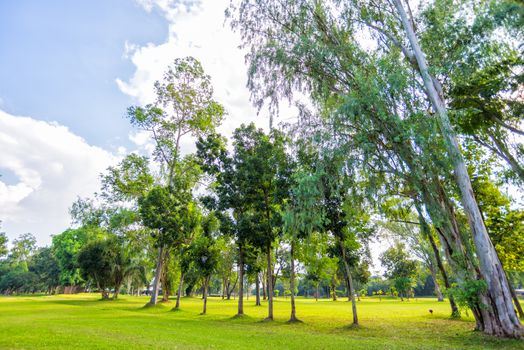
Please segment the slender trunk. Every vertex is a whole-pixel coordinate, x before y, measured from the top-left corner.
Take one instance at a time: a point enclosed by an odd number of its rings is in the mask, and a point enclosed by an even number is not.
[[[502,157],[508,163],[512,169],[519,177],[524,182],[524,169],[521,165],[509,151],[505,144],[493,133],[488,130],[488,134],[495,144],[498,149],[494,149],[495,153]]]
[[[273,294],[272,267],[271,250],[271,246],[272,245],[268,244],[267,249],[267,281],[268,303],[268,315],[266,319],[269,320],[273,320]]]
[[[180,301],[182,293],[184,277],[184,274],[181,272],[178,289],[177,294],[176,304],[174,308],[176,310],[178,310],[180,307]]]
[[[319,284],[317,281],[316,285],[315,300],[316,301],[318,301],[319,293]]]
[[[348,284],[349,291],[350,297],[352,303],[353,323],[354,325],[358,325],[357,304],[356,306],[355,294],[353,284],[352,277],[349,265],[346,258],[346,250],[341,240],[339,240],[342,255],[342,259],[344,263],[345,271]]]
[[[263,300],[265,301],[267,298],[267,288],[266,284],[267,278],[267,273],[265,277],[263,272],[262,275],[262,284]]]
[[[207,311],[207,305],[208,289],[209,281],[210,277],[208,276],[209,277],[205,277],[204,281],[203,298],[203,309],[202,314],[205,315]]]
[[[520,318],[524,319],[524,312],[521,305],[517,295],[511,283],[509,283],[509,286],[512,297],[513,300],[519,316]],[[509,281],[509,278],[508,279]]]
[[[524,338],[524,330],[515,311],[506,275],[499,260],[486,228],[477,202],[475,198],[470,179],[457,139],[450,123],[444,99],[439,93],[441,85],[430,75],[425,57],[419,45],[417,37],[400,0],[393,0],[399,14],[418,65],[419,70],[428,96],[434,109],[439,117],[441,132],[446,140],[446,144],[454,165],[455,178],[461,193],[463,207],[468,220],[480,265],[481,274],[487,285],[487,293],[480,296],[482,301],[487,307],[481,311],[483,323],[480,329],[488,334],[507,337]]]
[[[260,288],[259,273],[257,273],[256,276],[256,306],[260,306],[261,305],[260,294]]]
[[[422,211],[417,201],[416,203],[416,209],[418,213],[419,217],[419,221],[421,225],[422,229],[429,241],[432,248],[437,265],[443,279],[445,287],[448,291],[451,285],[446,271],[438,248],[432,233],[427,223],[422,215]],[[449,295],[449,300],[452,311],[452,317],[456,318],[460,317],[460,311],[452,295]]]
[[[433,280],[434,281],[435,289],[434,287],[438,300],[438,302],[443,302],[444,300],[443,295],[440,289],[440,288],[436,274],[435,268],[432,262],[430,262],[428,266]]]
[[[158,250],[157,266],[156,267],[154,280],[153,284],[153,288],[150,301],[149,304],[154,305],[158,304],[157,303],[159,288],[161,272],[163,265],[163,254],[164,248],[162,245]]]
[[[243,248],[242,244],[239,244],[239,273],[238,271],[239,277],[239,293],[238,306],[238,310],[237,315],[243,315],[244,313],[243,307],[244,281],[244,255]]]
[[[162,287],[162,299],[161,301],[165,303],[169,301],[170,291],[170,284],[168,272],[170,254],[169,250],[165,249],[164,251],[161,275],[161,279],[160,283]]]
[[[294,253],[294,247],[295,243],[293,239],[291,240],[290,255],[290,262],[291,268],[290,275],[291,305],[291,313],[289,322],[295,322],[299,320],[296,318],[295,293],[295,274]]]

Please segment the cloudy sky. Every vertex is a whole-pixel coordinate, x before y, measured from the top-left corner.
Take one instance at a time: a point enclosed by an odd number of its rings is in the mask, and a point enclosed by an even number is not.
[[[144,148],[146,137],[131,128],[125,117],[126,107],[151,102],[153,97],[152,87],[174,58],[191,55],[200,60],[213,81],[216,97],[226,108],[229,115],[221,129],[226,135],[243,122],[254,121],[264,128],[269,122],[263,115],[258,117],[249,100],[243,54],[238,48],[239,40],[224,22],[224,11],[230,0],[173,1],[169,0],[93,0],[84,2],[64,0],[25,0],[21,1],[0,1],[0,132],[0,211],[1,229],[12,239],[24,232],[33,232],[41,245],[48,244],[52,234],[60,233],[69,226],[68,208],[77,196],[89,196],[99,188],[98,175],[125,154]]]

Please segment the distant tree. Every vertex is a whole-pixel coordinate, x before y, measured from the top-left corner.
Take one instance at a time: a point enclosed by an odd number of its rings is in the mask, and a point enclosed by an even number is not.
[[[29,267],[29,271],[35,274],[38,278],[40,284],[45,287],[45,291],[48,293],[53,293],[60,284],[60,267],[58,261],[54,255],[51,247],[45,247],[37,249],[30,262]]]
[[[51,247],[53,254],[57,259],[60,270],[60,285],[65,286],[75,286],[79,284],[83,281],[79,268],[77,258],[79,251],[90,241],[94,238],[95,234],[90,230],[84,227],[76,229],[69,229],[59,234],[52,237],[52,243]]]
[[[21,235],[17,238],[13,240],[12,247],[10,251],[9,258],[12,264],[22,267],[26,272],[28,269],[28,263],[30,258],[36,250],[36,239],[34,235],[30,233],[26,233]]]
[[[410,259],[408,254],[405,249],[405,246],[398,241],[394,246],[389,248],[379,256],[382,266],[386,269],[385,276],[393,281],[396,290],[403,301],[405,296],[409,299],[410,292],[413,284],[413,277],[415,276],[417,269],[416,261]]]
[[[113,286],[113,282],[112,270],[114,261],[112,258],[114,246],[112,240],[95,240],[84,246],[78,253],[77,261],[83,276],[86,280],[90,279],[96,284],[96,288],[100,291],[103,300],[109,299],[110,288]]]
[[[7,236],[5,232],[0,232],[0,258],[4,257],[6,256],[8,252],[8,248],[7,245],[8,241]]]

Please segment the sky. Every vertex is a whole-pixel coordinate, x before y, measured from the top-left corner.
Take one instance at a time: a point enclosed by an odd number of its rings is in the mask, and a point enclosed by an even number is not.
[[[132,128],[126,118],[126,107],[154,102],[153,83],[160,79],[170,63],[177,57],[193,56],[201,61],[205,70],[212,78],[216,99],[225,106],[228,116],[220,130],[227,135],[242,123],[255,122],[263,128],[269,121],[256,113],[249,100],[243,51],[238,50],[239,39],[225,22],[224,12],[230,0],[175,1],[165,0],[93,0],[84,2],[64,0],[0,1],[0,212],[1,228],[11,240],[25,232],[34,233],[40,245],[49,244],[51,235],[60,233],[70,225],[68,209],[77,196],[91,196],[99,187],[99,174],[128,152],[147,150],[148,136]],[[190,151],[189,141],[185,146]]]

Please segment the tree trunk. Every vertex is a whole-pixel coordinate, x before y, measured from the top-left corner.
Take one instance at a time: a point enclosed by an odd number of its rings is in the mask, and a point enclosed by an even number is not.
[[[267,278],[267,273],[265,277],[263,273],[262,274],[262,284],[263,300],[265,301],[267,298],[267,288],[266,284]]]
[[[434,282],[435,288],[434,287],[438,300],[438,302],[443,302],[444,300],[442,292],[441,292],[440,288],[436,274],[435,268],[432,262],[431,264],[431,261],[428,267],[430,271],[432,278]]]
[[[183,288],[184,274],[181,272],[178,289],[177,294],[176,304],[175,305],[174,310],[179,310],[180,306],[180,301],[182,293]]]
[[[271,248],[271,247],[270,243],[267,247],[267,283],[268,305],[268,315],[266,319],[267,320],[273,320],[273,300],[272,269]]]
[[[518,312],[519,317],[524,319],[524,312],[521,305],[519,300],[511,283],[509,283],[509,286],[513,301]],[[508,280],[509,282],[509,277]]]
[[[315,300],[316,301],[318,301],[319,293],[319,284],[317,281],[316,285]]]
[[[256,286],[256,302],[255,306],[261,306],[260,293],[260,286],[259,273],[257,273],[256,276],[256,282],[255,280]]]
[[[485,304],[486,308],[480,311],[482,315],[482,321],[481,330],[488,334],[493,335],[520,338],[524,338],[524,330],[515,311],[507,279],[485,226],[471,184],[470,178],[456,137],[450,123],[444,99],[439,93],[441,89],[436,80],[430,75],[425,57],[419,45],[417,37],[400,0],[393,0],[412,48],[428,96],[434,109],[438,115],[442,134],[445,139],[449,154],[453,162],[456,181],[461,193],[463,207],[468,219],[480,265],[481,274],[487,285],[487,294],[480,300]]]
[[[238,310],[237,315],[243,315],[244,313],[243,305],[244,283],[244,255],[243,248],[242,244],[239,244],[239,273],[238,271],[239,277],[239,293],[238,306]]]
[[[153,284],[153,288],[150,301],[149,304],[154,305],[158,304],[157,303],[159,288],[161,272],[163,265],[163,254],[164,248],[162,245],[158,250],[157,266],[156,267],[154,280]]]
[[[415,201],[416,210],[417,210],[421,227],[423,232],[430,242],[437,266],[440,272],[444,282],[445,288],[449,290],[451,287],[447,273],[444,267],[442,259],[434,238],[428,224],[424,218],[422,214],[422,210],[418,201]],[[456,318],[460,317],[460,312],[452,295],[449,295],[449,300],[452,311],[452,317]]]
[[[349,292],[352,305],[353,321],[353,325],[358,325],[357,304],[356,306],[355,294],[353,284],[352,277],[349,265],[346,258],[346,250],[341,240],[339,240],[339,244],[341,249],[342,257],[344,264],[346,276],[348,284]]]
[[[290,265],[291,270],[290,272],[290,276],[291,304],[291,313],[290,317],[289,322],[296,322],[299,320],[296,318],[295,293],[295,274],[294,253],[294,247],[295,243],[293,239],[291,240],[290,255]]]
[[[204,280],[203,297],[203,309],[202,314],[205,315],[207,311],[207,302],[208,292],[208,288],[210,277],[211,276],[207,276]]]

